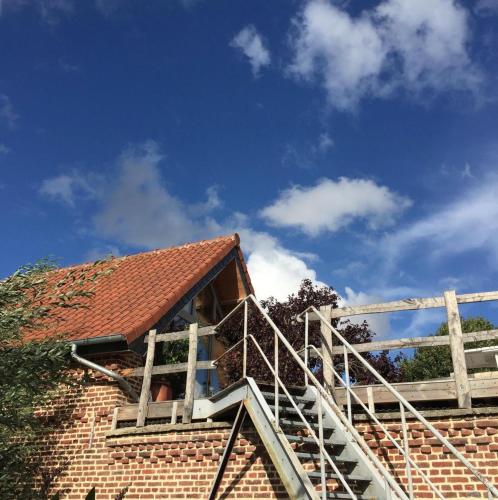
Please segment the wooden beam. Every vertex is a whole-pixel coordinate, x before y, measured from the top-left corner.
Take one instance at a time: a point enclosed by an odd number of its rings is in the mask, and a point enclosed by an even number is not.
[[[391,350],[408,348],[429,347],[450,345],[449,336],[446,335],[442,336],[435,336],[413,337],[389,340],[368,342],[360,344],[353,344],[352,347],[358,352],[368,352],[386,350]],[[498,339],[498,329],[477,332],[465,333],[462,335],[464,344],[470,343],[478,341],[493,340]],[[332,355],[343,355],[343,348],[340,346],[334,346],[332,349]],[[310,352],[311,357],[314,352]]]
[[[197,356],[197,350],[198,336],[197,338],[198,327],[198,323],[192,323],[189,328],[189,344],[188,361],[184,408],[183,417],[183,423],[190,423],[192,418],[193,405],[194,401],[196,376]]]
[[[188,372],[188,362],[184,363],[179,363],[164,365],[159,365],[153,366],[152,371],[152,375],[156,375],[177,373]],[[122,376],[133,377],[144,377],[145,367],[140,367],[132,369],[124,369],[120,372],[124,375]],[[208,370],[212,369],[216,369],[216,367],[213,363],[214,360],[209,360],[205,361],[197,361],[197,369]]]
[[[149,399],[153,364],[154,360],[156,330],[151,330],[149,333],[149,342],[147,350],[147,354],[143,377],[142,388],[139,403],[136,426],[140,428],[144,426],[147,414],[147,407]]]
[[[174,332],[159,334],[156,335],[156,342],[167,342],[172,341],[185,340],[189,338],[189,330],[182,331]],[[210,335],[214,335],[218,332],[215,331],[215,326],[208,326],[204,327],[198,328],[198,337]],[[148,336],[146,335],[143,342],[148,343]]]
[[[457,394],[458,404],[459,408],[472,408],[470,385],[468,380],[461,324],[456,295],[454,291],[444,291],[444,297],[447,313],[450,346]]]
[[[332,332],[322,320],[320,328],[322,341],[323,371],[324,387],[330,394],[334,395],[335,379],[331,366],[333,366],[333,354],[332,356],[333,343]],[[320,306],[320,312],[325,319],[330,323],[331,313],[331,306]]]
[[[432,297],[428,298],[410,298],[402,300],[375,304],[352,306],[348,306],[340,308],[332,309],[331,319],[335,318],[365,314],[370,314],[392,312],[406,310],[416,310],[430,308],[445,307],[444,297]],[[455,296],[457,303],[467,303],[498,300],[498,291],[486,292],[463,294]],[[310,315],[310,319],[318,320],[317,316]]]

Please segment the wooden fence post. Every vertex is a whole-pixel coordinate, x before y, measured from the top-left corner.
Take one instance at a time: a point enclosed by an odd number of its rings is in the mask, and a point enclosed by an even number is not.
[[[154,360],[155,348],[156,330],[150,330],[148,337],[148,343],[146,359],[143,378],[142,388],[139,403],[137,417],[136,427],[142,427],[144,426],[147,413],[150,391],[152,372]]]
[[[188,363],[185,394],[183,418],[183,423],[190,423],[192,419],[192,415],[195,391],[196,375],[197,353],[198,331],[198,323],[192,323],[189,327],[189,340]]]
[[[335,383],[335,378],[331,368],[333,365],[333,357],[332,352],[333,342],[331,330],[321,321],[322,350],[323,360],[323,369],[324,387],[330,394],[334,395]],[[320,312],[325,319],[329,322],[331,322],[331,305],[320,306]]]
[[[444,297],[447,313],[450,346],[459,408],[471,408],[472,406],[470,385],[468,379],[464,350],[464,346],[459,311],[455,291],[444,291]]]

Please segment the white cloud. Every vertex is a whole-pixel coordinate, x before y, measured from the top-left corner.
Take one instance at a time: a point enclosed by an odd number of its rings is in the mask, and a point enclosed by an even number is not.
[[[0,15],[7,11],[17,11],[25,7],[30,7],[36,9],[42,20],[49,25],[53,25],[57,24],[62,16],[70,15],[74,10],[74,0],[0,0]]]
[[[379,339],[388,337],[391,333],[390,318],[390,314],[369,314],[367,315],[359,315],[341,318],[344,319],[349,319],[351,323],[360,324],[366,320],[370,327],[376,334],[376,338]],[[386,299],[380,295],[360,291],[356,293],[351,287],[345,287],[345,295],[341,295],[341,302],[340,306],[348,306],[374,304],[383,302]]]
[[[473,65],[467,50],[470,33],[467,11],[453,0],[386,0],[377,6],[354,17],[325,0],[312,0],[307,2],[301,14],[294,19],[291,43],[294,54],[293,61],[289,67],[292,76],[310,82],[319,82],[326,90],[329,102],[339,110],[354,110],[362,99],[370,96],[387,97],[401,87],[413,92],[454,89],[475,90],[482,79],[480,71]]]
[[[459,198],[408,226],[385,237],[381,243],[376,245],[381,259],[391,266],[410,251],[423,244],[424,248],[424,255],[434,258],[459,254],[472,251],[486,252],[489,258],[489,264],[498,269],[498,176],[489,176],[479,183],[460,194]]]
[[[276,238],[264,232],[255,231],[242,225],[237,228],[241,238],[241,245],[248,255],[247,264],[253,285],[258,298],[263,299],[273,296],[280,300],[284,300],[291,294],[297,291],[302,280],[307,278],[319,285],[324,285],[317,280],[316,271],[310,267],[306,261],[309,260],[308,256],[303,255],[285,248]]]
[[[478,0],[475,4],[474,11],[476,14],[485,17],[496,15],[498,14],[498,0]]]
[[[10,152],[10,148],[4,144],[2,143],[0,143],[0,154],[8,154]]]
[[[324,154],[335,146],[334,140],[332,139],[328,133],[322,133],[319,137],[318,144],[317,148],[320,153]]]
[[[19,115],[15,111],[10,98],[4,94],[0,94],[0,120],[4,121],[10,129],[14,129],[16,126],[19,119]]]
[[[62,175],[45,181],[40,189],[42,194],[73,207],[82,199],[82,186],[90,188],[95,199],[94,230],[98,236],[109,243],[101,243],[90,250],[86,256],[90,261],[110,253],[119,254],[118,243],[138,248],[159,248],[236,232],[241,235],[241,245],[247,256],[247,262],[252,281],[259,299],[272,295],[283,300],[290,294],[296,292],[302,279],[309,278],[318,283],[315,271],[307,264],[315,259],[315,255],[295,252],[285,247],[273,236],[250,228],[249,218],[242,214],[236,213],[218,221],[213,215],[222,205],[216,185],[207,189],[205,202],[190,204],[180,196],[173,195],[165,185],[160,167],[163,157],[157,143],[153,141],[127,148],[118,158],[115,172],[106,180],[94,174],[89,174],[83,179],[74,172],[70,175]]]
[[[231,46],[241,51],[248,59],[252,69],[253,74],[256,78],[259,74],[262,67],[269,65],[271,61],[270,52],[265,46],[262,38],[253,25],[248,25],[241,30],[232,40],[230,43]]]
[[[386,187],[378,185],[374,181],[366,179],[350,179],[342,176],[336,181],[325,178],[318,181],[316,185],[308,187],[300,186],[295,186],[280,193],[276,201],[262,210],[261,214],[270,224],[280,227],[295,227],[307,234],[314,236],[326,231],[336,231],[346,226],[357,219],[365,220],[370,228],[374,229],[392,224],[401,213],[412,204],[410,200],[397,194]]]
[[[74,208],[76,199],[79,195],[86,197],[92,197],[96,195],[95,190],[88,181],[75,171],[70,174],[62,174],[58,176],[46,179],[40,184],[39,192],[41,195],[63,203]]]
[[[292,44],[294,52],[294,60],[290,68],[292,75],[310,81],[319,78],[327,92],[330,102],[340,109],[353,108],[361,96],[372,93],[378,84],[378,76],[386,58],[386,50],[379,34],[375,29],[368,17],[364,16],[354,19],[345,12],[325,1],[315,0],[307,3],[300,17],[294,20],[294,31]]]
[[[149,141],[139,146],[131,147],[124,151],[118,160],[118,171],[113,183],[108,186],[108,191],[103,201],[103,206],[94,219],[96,230],[100,236],[119,241],[131,246],[153,248],[177,244],[211,235],[218,226],[206,216],[206,203],[190,207],[178,197],[170,193],[163,183],[159,166],[163,157],[156,142]],[[208,197],[207,206],[212,208],[216,203],[213,190]]]

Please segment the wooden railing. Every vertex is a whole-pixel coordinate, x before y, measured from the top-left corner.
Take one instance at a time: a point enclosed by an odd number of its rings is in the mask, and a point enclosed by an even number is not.
[[[498,330],[490,330],[463,334],[462,331],[458,304],[498,300],[498,291],[456,295],[455,291],[445,291],[443,297],[419,298],[412,298],[398,301],[376,304],[343,307],[334,309],[330,306],[322,306],[319,311],[327,321],[348,316],[384,313],[408,310],[416,310],[441,307],[446,307],[449,335],[441,336],[413,337],[356,344],[352,346],[358,352],[366,352],[420,347],[425,346],[431,347],[445,345],[450,345],[456,395],[459,408],[472,408],[471,389],[465,359],[464,344],[477,341],[498,339]],[[321,328],[323,340],[322,351],[325,362],[330,365],[333,361],[333,356],[343,354],[343,347],[332,345],[332,337],[328,328]],[[324,369],[324,380],[327,387],[334,389],[334,380],[329,371]],[[321,320],[317,316],[310,313],[310,320]]]
[[[198,337],[215,334],[214,327],[205,327],[199,328],[197,323],[191,323],[188,331],[159,334],[154,330],[150,330],[145,339],[147,346],[147,352],[145,366],[127,371],[126,375],[134,377],[143,377],[142,387],[136,419],[136,427],[143,427],[148,416],[150,411],[151,387],[152,376],[186,372],[186,383],[184,400],[181,406],[183,410],[182,423],[191,423],[194,399],[196,375],[198,369],[214,369],[213,360],[205,361],[197,361],[197,355]],[[188,359],[186,363],[159,365],[154,366],[155,349],[157,343],[177,341],[189,339]],[[171,418],[176,424],[176,412],[171,411]]]

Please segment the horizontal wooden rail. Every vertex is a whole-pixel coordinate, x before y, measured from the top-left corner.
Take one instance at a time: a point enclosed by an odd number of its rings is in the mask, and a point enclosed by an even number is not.
[[[189,330],[182,331],[166,333],[158,334],[156,336],[156,343],[161,342],[168,342],[189,339]],[[207,326],[198,328],[198,336],[203,336],[214,335],[217,333],[214,326]],[[148,335],[146,335],[144,340],[146,344],[148,341]]]
[[[161,365],[153,366],[151,373],[153,375],[168,374],[186,372],[188,371],[188,363],[177,363],[175,364]],[[145,369],[143,366],[138,368],[129,369],[125,369],[121,372],[124,376],[137,377],[143,377]],[[213,369],[217,368],[213,364],[213,359],[208,361],[197,361],[197,370],[208,369]]]
[[[450,345],[449,335],[442,336],[411,337],[391,340],[367,342],[360,344],[353,344],[352,347],[358,352],[368,352],[386,350],[423,347],[432,347],[446,345]],[[488,330],[476,332],[466,333],[462,335],[464,344],[479,341],[493,340],[498,339],[498,330]],[[343,355],[343,346],[332,346],[332,355]]]
[[[356,306],[348,306],[331,310],[331,319],[343,317],[366,314],[372,314],[401,311],[406,310],[416,310],[430,308],[446,307],[445,299],[442,295],[441,297],[421,298],[410,298],[402,300],[382,303]],[[458,304],[498,300],[498,291],[491,291],[489,292],[482,292],[456,295],[456,299]],[[310,313],[309,319],[315,321],[319,320],[318,316]]]

